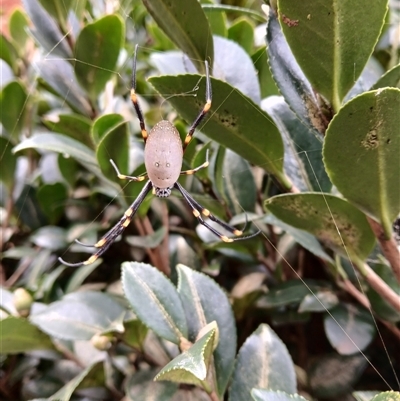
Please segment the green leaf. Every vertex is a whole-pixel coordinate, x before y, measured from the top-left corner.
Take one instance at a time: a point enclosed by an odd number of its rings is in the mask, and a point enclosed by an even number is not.
[[[34,26],[31,32],[39,44],[42,46],[46,53],[64,58],[71,58],[71,50],[68,45],[68,42],[63,35],[55,22],[37,0],[23,0],[22,3]]]
[[[0,320],[1,344],[1,350],[2,354],[14,354],[26,352],[34,350],[55,349],[49,337],[28,321],[26,319],[10,316]]]
[[[223,10],[215,12],[212,9],[204,7],[212,6],[216,6],[212,0],[202,0],[201,5],[209,23],[211,30],[213,35],[217,35],[223,37],[227,37],[227,27],[226,29],[227,21],[226,15]]]
[[[290,188],[291,185],[287,181],[283,172],[283,144],[279,132],[269,116],[264,112],[253,102],[227,83],[211,78],[213,93],[213,104],[204,124],[199,128],[211,139],[232,150],[250,162],[262,167],[275,176],[282,182],[284,186]],[[198,86],[200,75],[185,75],[183,76],[173,76],[153,77],[148,80],[161,94],[176,95],[189,92]],[[171,96],[168,100],[187,122],[194,121],[204,104],[204,86],[201,85],[195,97],[189,96]]]
[[[57,338],[69,340],[90,340],[94,335],[117,328],[120,323],[120,318],[125,312],[125,308],[118,303],[110,296],[105,293],[86,291],[68,294],[62,300],[54,302],[38,313],[30,316],[31,322],[37,326],[43,331]]]
[[[79,142],[66,136],[52,133],[41,134],[35,135],[23,141],[13,149],[14,153],[27,149],[33,148],[53,151],[72,157],[103,181],[109,188],[111,190],[117,195],[119,188],[118,186],[105,178],[98,167],[93,151]]]
[[[290,225],[284,223],[271,214],[265,216],[263,220],[265,223],[278,226],[293,237],[297,243],[298,243],[304,248],[308,250],[315,255],[330,263],[334,263],[333,259],[327,253],[317,239],[312,235],[306,231],[297,229]]]
[[[387,10],[387,0],[379,0],[366,7],[363,0],[354,0],[346,1],[330,0],[329,2],[317,1],[305,7],[300,3],[292,0],[278,0],[279,18],[283,32],[298,63],[315,89],[329,100],[337,111],[340,107],[340,103],[361,73],[369,58],[379,37]]]
[[[288,394],[284,392],[280,391],[276,391],[261,389],[254,389],[250,392],[252,396],[255,401],[307,401],[305,398],[297,394]]]
[[[228,30],[228,38],[234,41],[240,45],[247,53],[251,54],[253,48],[254,38],[254,28],[252,24],[248,20],[246,17],[241,17],[234,21]]]
[[[400,89],[400,64],[398,64],[388,71],[375,83],[371,89],[372,90],[378,89],[386,87],[395,87],[399,89]]]
[[[114,161],[117,165],[122,174],[126,173],[128,171],[129,143],[129,137],[127,124],[124,120],[117,124],[114,123],[105,130],[100,137],[101,138],[97,146],[96,153],[97,160],[103,174],[111,180],[121,182],[115,170],[110,162],[110,159]],[[104,120],[109,120],[114,121],[115,115],[106,115],[100,118],[104,124]],[[94,129],[100,125],[108,125],[95,122]],[[122,121],[122,116],[119,116]]]
[[[90,136],[90,132],[92,123],[90,119],[84,116],[77,114],[49,114],[44,116],[42,120],[43,122],[51,131],[65,135],[77,140],[85,145],[90,148],[93,148],[93,143]]]
[[[69,401],[72,395],[77,389],[89,387],[88,388],[94,387],[95,383],[99,382],[102,383],[104,382],[104,371],[103,364],[104,363],[100,362],[93,365],[91,365],[82,371],[48,399],[45,401]],[[101,376],[101,381],[99,377],[99,376]]]
[[[286,173],[300,191],[330,191],[332,185],[326,173],[322,158],[322,142],[308,127],[304,125],[290,109],[288,105],[282,97],[274,96],[270,96],[262,102],[261,106],[272,118],[281,133],[285,147],[285,155],[284,164]]]
[[[95,261],[95,262],[88,265],[84,265],[78,268],[73,272],[65,288],[65,292],[66,294],[74,292],[79,290],[85,280],[85,279],[103,262],[99,259]]]
[[[2,34],[0,34],[0,59],[4,60],[15,72],[16,67],[15,64],[16,55],[16,51],[12,45],[6,37]]]
[[[4,183],[10,193],[14,184],[14,180],[15,170],[17,160],[16,156],[12,153],[12,149],[13,145],[5,138],[0,136],[0,161],[2,168],[0,168],[0,181]]]
[[[258,302],[258,307],[265,308],[280,308],[284,306],[289,306],[295,304],[299,304],[311,291],[313,294],[326,289],[323,284],[313,280],[289,280],[277,285],[272,288],[265,294],[261,298]]]
[[[204,60],[208,60],[212,68],[214,54],[213,43],[210,26],[198,0],[174,0],[173,2],[166,0],[144,0],[143,2],[150,14],[167,35],[195,64],[199,72],[205,73]]]
[[[375,337],[375,323],[369,311],[358,309],[354,306],[349,304],[342,304],[330,310],[330,313],[325,315],[324,322],[324,326],[327,337],[332,346],[340,355],[349,355],[364,351]]]
[[[40,186],[37,193],[37,197],[40,205],[43,211],[46,215],[50,223],[53,224],[57,223],[60,218],[64,214],[66,202],[68,197],[67,189],[65,185],[59,182],[52,184],[47,184]]]
[[[400,170],[398,166],[398,159],[400,151],[400,112],[400,90],[393,88],[385,88],[374,91],[368,92],[354,98],[343,107],[331,122],[326,134],[323,152],[327,172],[332,182],[347,199],[380,222],[384,228],[387,237],[391,237],[392,223],[400,211]]]
[[[371,304],[373,311],[380,317],[387,321],[394,322],[400,322],[400,312],[394,309],[394,307],[390,304],[379,294],[373,289],[370,287],[366,290],[366,294]],[[400,294],[400,283],[397,281],[393,271],[390,267],[385,264],[375,264],[373,268],[376,274],[383,279],[383,280],[396,294]]]
[[[352,260],[365,260],[371,252],[375,242],[375,237],[364,214],[345,200],[329,194],[315,193],[304,193],[300,194],[295,194],[281,195],[268,199],[265,203],[266,208],[271,211],[274,215],[286,223],[300,229],[308,231],[324,242],[327,246]]]
[[[62,100],[66,102],[78,113],[87,116],[92,116],[92,108],[88,100],[86,95],[77,82],[73,70],[73,68],[70,63],[63,59],[47,59],[43,61],[38,61],[35,65],[39,75],[45,82],[48,85],[59,95]]]
[[[140,350],[143,348],[143,344],[145,340],[148,331],[147,327],[139,320],[135,319],[134,320],[124,321],[124,331],[121,336],[123,341],[130,346]]]
[[[178,388],[177,384],[170,382],[155,382],[153,381],[157,371],[153,370],[142,370],[137,372],[136,372],[126,380],[125,388],[126,396],[128,401],[147,401],[151,400],[164,401],[171,401],[174,394],[177,392]]]
[[[299,306],[298,313],[310,312],[324,312],[331,309],[339,303],[339,300],[336,294],[331,290],[320,290],[312,294],[308,294],[304,297]]]
[[[53,250],[53,251],[60,250],[66,247],[67,243],[64,229],[60,227],[52,226],[45,226],[41,227],[37,230],[30,236],[30,240],[36,245],[42,248]]]
[[[183,304],[188,325],[189,331],[189,340],[194,340],[202,328],[213,321],[216,321],[219,329],[219,336],[223,341],[221,340],[214,352],[214,361],[219,394],[224,394],[233,368],[236,350],[236,331],[234,319],[231,307],[226,295],[220,287],[210,278],[183,265],[179,264],[177,268],[179,280],[178,283],[178,291]]]
[[[307,135],[312,135],[318,138],[326,130],[327,122],[321,111],[317,97],[312,86],[300,68],[290,49],[282,32],[274,11],[270,8],[266,37],[267,43],[268,61],[272,74],[277,86],[284,97],[287,103],[304,125],[305,129],[309,131]]]
[[[27,16],[23,11],[19,9],[15,9],[11,15],[9,21],[9,27],[10,35],[14,42],[20,54],[26,50],[25,48],[27,41],[29,37],[27,30],[29,24]]]
[[[364,355],[358,354],[348,356],[344,356],[336,354],[330,354],[314,361],[308,372],[309,383],[309,387],[314,397],[331,399],[332,398],[340,399],[344,395],[349,392],[362,374],[367,364],[367,360]]]
[[[187,327],[183,307],[176,289],[170,281],[159,271],[155,268],[147,264],[135,262],[124,262],[122,266],[122,283],[125,294],[135,313],[143,323],[161,337],[178,345],[182,337],[187,338]]]
[[[62,24],[64,24],[68,17],[68,14],[72,5],[76,1],[72,0],[39,0],[42,5],[51,16],[57,20]]]
[[[165,226],[161,226],[161,227],[149,235],[143,236],[126,236],[125,238],[126,242],[133,246],[148,249],[153,249],[160,245],[167,233],[167,230]]]
[[[186,351],[185,351],[171,361],[158,373],[154,380],[166,380],[174,382],[196,385],[207,389],[207,385],[206,381],[208,369],[212,355],[213,350],[216,339],[216,329],[213,329],[199,339]]]
[[[27,94],[25,89],[19,81],[12,81],[2,88],[0,95],[0,121],[9,134],[17,138],[23,127],[27,95]]]
[[[117,15],[108,15],[92,23],[86,25],[81,31],[77,39],[74,55],[76,59],[75,68],[75,73],[78,80],[82,87],[88,92],[91,99],[94,101],[103,90],[107,82],[115,74],[115,70],[119,54],[123,43],[124,35],[124,24],[122,19]]]
[[[250,164],[235,153],[228,149],[224,150],[222,169],[222,186],[223,184],[222,195],[227,202],[230,210],[234,211],[234,214],[238,214],[247,211],[253,212],[255,208],[257,193],[256,186]]]
[[[400,401],[400,393],[395,391],[388,391],[379,394],[374,397],[373,397],[371,401]]]
[[[272,76],[272,74],[268,64],[268,54],[265,46],[257,50],[251,57],[253,62],[254,67],[256,68],[260,87],[261,93],[261,98],[263,99],[269,96],[274,95],[279,95],[280,93]]]
[[[296,378],[293,363],[285,345],[268,325],[262,323],[252,335],[248,337],[240,349],[239,352],[230,390],[230,394],[229,401],[241,401],[250,399],[251,392],[253,388],[262,388],[276,391],[279,390],[289,393],[296,393]]]

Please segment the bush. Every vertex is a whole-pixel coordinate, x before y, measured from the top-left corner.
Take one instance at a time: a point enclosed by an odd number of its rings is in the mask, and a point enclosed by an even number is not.
[[[400,258],[391,227],[400,213],[399,159],[400,141],[400,72],[398,43],[393,39],[400,12],[394,5],[388,12],[386,0],[325,3],[282,0],[249,8],[192,0],[153,0],[112,2],[24,0],[24,10],[15,10],[9,21],[10,35],[1,37],[1,199],[3,284],[1,302],[2,399],[93,400],[254,400],[399,400],[399,394],[390,390],[398,388],[398,350],[400,311]],[[126,212],[145,184],[144,145],[140,125],[130,98],[133,53],[137,43],[136,92],[148,129],[164,118],[174,123],[183,141],[206,100],[205,59],[211,67],[212,106],[184,153],[182,171],[204,166],[194,174],[182,175],[178,182],[195,198],[185,203],[185,191],[163,199],[148,194],[133,218]],[[244,241],[229,242],[227,236],[242,240],[241,231],[206,219],[210,213],[223,222],[245,228]],[[122,173],[142,178],[130,184],[118,177],[110,158]],[[99,258],[84,244],[111,247]],[[202,212],[207,223],[225,237],[217,238],[197,217]],[[59,256],[76,268],[57,262]],[[107,234],[120,221],[122,228]]]

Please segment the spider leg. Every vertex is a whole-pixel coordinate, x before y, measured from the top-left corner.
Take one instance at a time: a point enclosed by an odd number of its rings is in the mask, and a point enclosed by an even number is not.
[[[136,177],[134,176],[129,176],[121,174],[115,162],[111,159],[110,158],[110,162],[116,172],[119,179],[126,180],[134,181],[139,182],[143,181],[147,178],[147,174],[141,175]]]
[[[208,63],[209,62],[205,61],[206,73],[206,103],[201,111],[195,120],[190,128],[188,133],[184,141],[183,146],[183,150],[185,150],[192,138],[195,130],[208,112],[210,110],[212,102],[212,94],[211,83],[209,75],[209,68]]]
[[[138,45],[136,45],[134,55],[133,62],[132,75],[131,84],[130,97],[136,112],[140,124],[142,136],[145,143],[146,142],[148,135],[145,125],[144,118],[139,104],[138,101],[136,93],[136,69],[137,53]]]
[[[201,169],[205,168],[209,166],[209,151],[207,148],[206,155],[206,160],[204,163],[197,167],[196,168],[184,171],[181,171],[180,175],[190,175],[194,174]]]
[[[93,247],[99,249],[95,253],[86,260],[82,262],[74,263],[69,263],[65,261],[60,257],[58,260],[63,264],[67,266],[74,267],[91,264],[97,260],[110,246],[115,240],[125,229],[130,223],[133,217],[149,192],[152,187],[151,181],[148,181],[143,188],[136,199],[126,211],[122,217],[117,224],[106,233],[97,243],[93,245],[89,245],[83,244],[79,241],[76,240],[76,242],[84,246]]]
[[[225,222],[221,220],[215,216],[207,209],[201,206],[178,182],[173,186],[181,193],[183,197],[191,208],[194,215],[198,220],[200,224],[201,224],[207,228],[224,242],[232,242],[252,238],[258,235],[261,231],[261,230],[249,235],[243,237],[243,231],[239,230]],[[208,218],[236,236],[236,238],[230,238],[222,234],[217,230],[211,226],[203,219],[202,215]]]

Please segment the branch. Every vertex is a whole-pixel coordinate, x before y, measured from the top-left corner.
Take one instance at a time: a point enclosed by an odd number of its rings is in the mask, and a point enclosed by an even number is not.
[[[397,250],[397,245],[395,240],[393,236],[389,239],[386,238],[383,228],[380,224],[371,218],[367,217],[370,225],[376,237],[380,244],[383,253],[390,264],[393,271],[396,277],[398,282],[400,283],[400,253],[398,249]]]

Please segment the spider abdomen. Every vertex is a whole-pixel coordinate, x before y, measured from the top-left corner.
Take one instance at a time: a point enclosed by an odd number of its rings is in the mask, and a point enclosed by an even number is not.
[[[146,143],[144,153],[144,157],[147,174],[154,187],[162,189],[172,187],[178,179],[182,168],[183,152],[182,142],[178,131],[169,121],[163,120],[156,124],[149,133]]]

